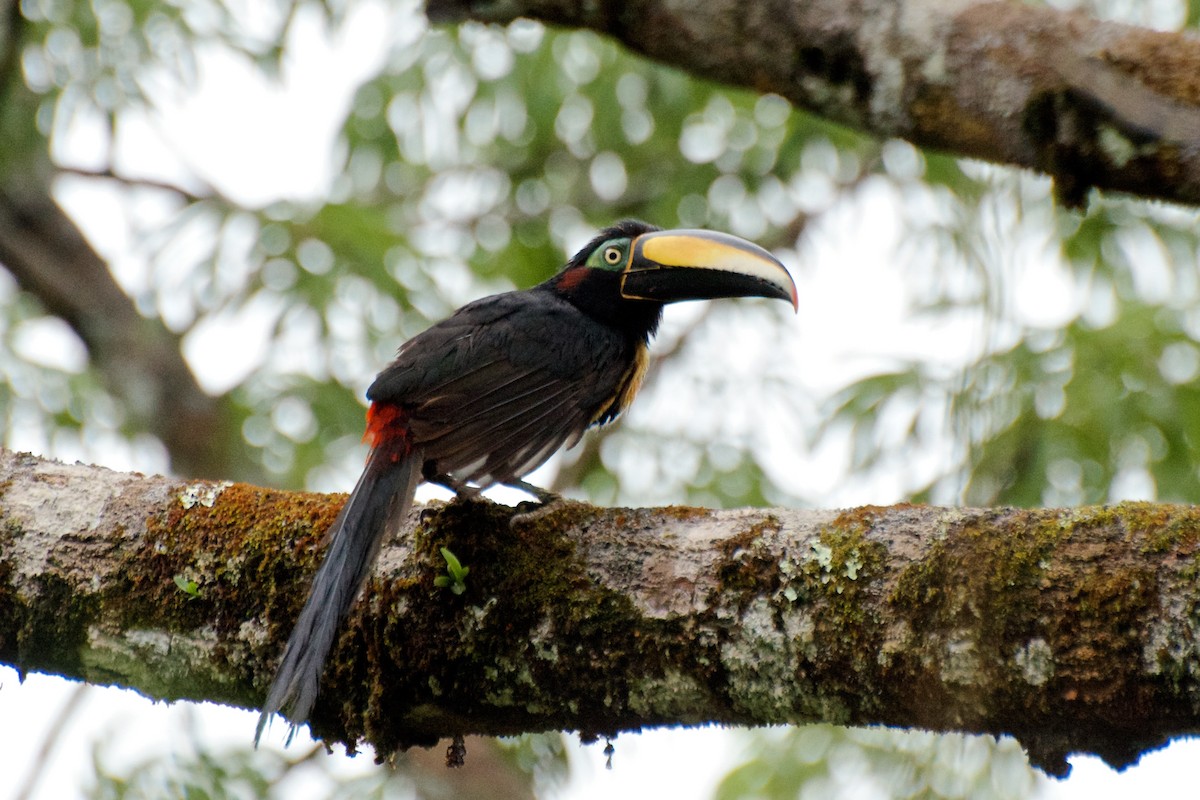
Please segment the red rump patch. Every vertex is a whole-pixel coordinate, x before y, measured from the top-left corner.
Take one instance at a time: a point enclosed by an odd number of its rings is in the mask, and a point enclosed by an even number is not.
[[[405,409],[398,405],[383,403],[371,403],[367,413],[367,425],[363,439],[373,450],[380,449],[394,462],[407,455],[410,449],[408,430],[409,414]]]

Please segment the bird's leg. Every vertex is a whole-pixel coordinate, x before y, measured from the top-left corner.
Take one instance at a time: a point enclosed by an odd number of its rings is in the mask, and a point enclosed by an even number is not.
[[[423,475],[424,480],[429,483],[441,486],[455,493],[457,500],[476,501],[481,499],[479,488],[471,486],[459,480],[448,474],[435,474],[430,471]],[[422,520],[428,519],[426,515],[436,513],[427,506],[421,513]]]
[[[442,486],[454,492],[458,498],[472,500],[479,498],[481,491],[479,488],[471,486],[461,481],[448,474],[440,474],[426,477],[427,482]]]
[[[562,499],[561,495],[542,488],[520,479],[513,479],[502,484],[502,485],[522,491],[533,496],[543,505],[547,505],[561,501]]]
[[[479,497],[482,489],[467,484],[448,474],[425,475],[426,481],[446,488],[454,492],[459,498],[470,499],[475,499]],[[560,495],[520,479],[513,479],[508,481],[500,482],[499,485],[519,490],[533,496],[543,505],[547,505],[563,500]]]

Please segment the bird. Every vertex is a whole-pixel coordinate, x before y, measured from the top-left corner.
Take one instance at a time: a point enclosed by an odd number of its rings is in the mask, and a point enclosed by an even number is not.
[[[256,746],[268,721],[279,712],[290,722],[288,741],[308,718],[317,697],[324,666],[336,636],[362,588],[383,541],[397,533],[411,507],[417,485],[425,480],[470,493],[497,484],[516,486],[545,500],[548,495],[522,479],[561,448],[575,445],[588,428],[609,423],[629,406],[643,381],[649,361],[648,346],[659,325],[666,303],[742,296],[785,299],[798,311],[797,287],[785,266],[765,249],[734,235],[703,229],[664,230],[639,220],[623,220],[601,231],[552,278],[531,288],[493,295],[471,302],[403,344],[368,389],[365,441],[370,448],[362,475],[330,528],[325,553],[283,653],[260,713],[255,738]]]

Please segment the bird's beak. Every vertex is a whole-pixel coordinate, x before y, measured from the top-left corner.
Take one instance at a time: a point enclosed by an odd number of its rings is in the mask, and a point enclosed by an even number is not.
[[[739,237],[709,230],[666,230],[643,234],[634,240],[629,262],[622,275],[621,290],[623,298],[649,300],[666,303],[689,300],[735,297],[766,297],[787,300],[798,310],[798,298],[795,283],[782,263],[764,249]]]

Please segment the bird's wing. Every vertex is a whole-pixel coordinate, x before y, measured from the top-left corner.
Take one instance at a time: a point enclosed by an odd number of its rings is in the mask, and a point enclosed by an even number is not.
[[[474,303],[410,341],[367,392],[373,402],[397,403],[409,410],[409,432],[437,472],[482,485],[516,479],[540,465],[562,445],[575,442],[619,388],[631,362],[630,344],[553,294],[534,291],[509,293]]]

